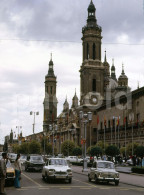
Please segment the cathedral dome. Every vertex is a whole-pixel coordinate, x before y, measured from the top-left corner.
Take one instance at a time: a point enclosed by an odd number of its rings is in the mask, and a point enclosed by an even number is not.
[[[114,80],[115,79],[109,78],[109,83],[108,88],[113,90],[114,89],[118,87],[118,83]]]

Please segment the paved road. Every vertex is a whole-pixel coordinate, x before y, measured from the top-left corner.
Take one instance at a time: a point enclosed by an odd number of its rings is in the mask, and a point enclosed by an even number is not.
[[[85,175],[81,175],[77,173],[73,173],[73,179],[72,184],[61,182],[51,183],[47,183],[47,182],[42,180],[41,175],[41,173],[36,172],[25,172],[25,170],[22,174],[21,187],[20,189],[16,189],[13,187],[6,187],[6,190],[7,194],[12,195],[27,195],[32,194],[36,195],[45,194],[58,195],[56,194],[63,195],[67,195],[67,194],[71,195],[75,194],[76,195],[84,195],[90,192],[91,193],[96,193],[100,195],[106,195],[104,194],[110,195],[114,193],[120,195],[143,195],[144,193],[144,188],[136,187],[134,187],[120,183],[119,186],[115,186],[115,185],[111,183],[112,184],[98,184],[92,183],[94,182],[89,183],[87,178]]]

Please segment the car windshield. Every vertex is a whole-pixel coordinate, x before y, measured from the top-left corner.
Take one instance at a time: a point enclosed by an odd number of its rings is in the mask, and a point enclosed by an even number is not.
[[[31,160],[34,161],[43,161],[42,157],[40,156],[31,156]]]
[[[114,169],[114,164],[113,163],[103,162],[98,162],[97,167],[99,168],[103,168]]]
[[[50,159],[49,164],[50,165],[62,165],[67,166],[67,161],[63,159]]]

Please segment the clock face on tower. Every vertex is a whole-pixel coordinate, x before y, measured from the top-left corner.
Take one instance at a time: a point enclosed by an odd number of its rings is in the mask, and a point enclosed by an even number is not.
[[[92,97],[91,95],[91,103],[93,104],[97,104],[98,102],[97,96],[93,95]]]
[[[92,98],[92,102],[96,104],[97,103],[97,99],[98,98],[94,97]]]

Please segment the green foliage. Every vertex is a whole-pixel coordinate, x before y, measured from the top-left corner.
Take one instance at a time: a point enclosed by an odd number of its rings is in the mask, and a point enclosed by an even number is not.
[[[113,145],[111,145],[107,147],[105,151],[106,155],[113,157],[115,157],[115,156],[120,154],[120,152],[117,146]]]
[[[19,152],[16,153],[27,154],[29,153],[29,143],[23,142],[19,147]]]
[[[144,174],[144,168],[140,167],[132,167],[131,171],[134,173]]]
[[[125,156],[125,147],[121,147],[120,150],[120,154],[123,156]]]
[[[106,144],[105,142],[105,148],[104,146],[104,142],[102,141],[100,141],[95,145],[101,148],[104,154],[104,151],[105,153],[104,148],[106,149],[108,146],[107,142]]]
[[[129,143],[126,148],[126,151],[127,155],[130,155],[128,156],[132,155],[132,143]],[[138,143],[134,142],[133,145],[133,150],[134,152],[139,145]]]
[[[136,155],[137,156],[143,158],[144,154],[144,146],[138,146],[135,150],[134,152]]]
[[[49,155],[52,154],[52,144],[48,143],[46,143],[45,148],[46,155],[47,154]]]
[[[66,156],[73,155],[73,150],[75,146],[74,142],[70,141],[71,140],[67,140],[63,142],[61,146],[61,150],[65,157]]]
[[[97,156],[97,157],[102,155],[102,149],[98,146],[92,146],[90,152],[91,156]]]
[[[16,144],[13,144],[12,147],[12,151],[15,153],[20,153],[20,145]]]
[[[73,155],[77,156],[82,155],[82,149],[81,148],[77,146],[77,148],[76,146],[73,150]]]
[[[34,140],[33,141],[29,143],[29,153],[32,154],[39,154],[40,152],[41,147],[40,143]]]

